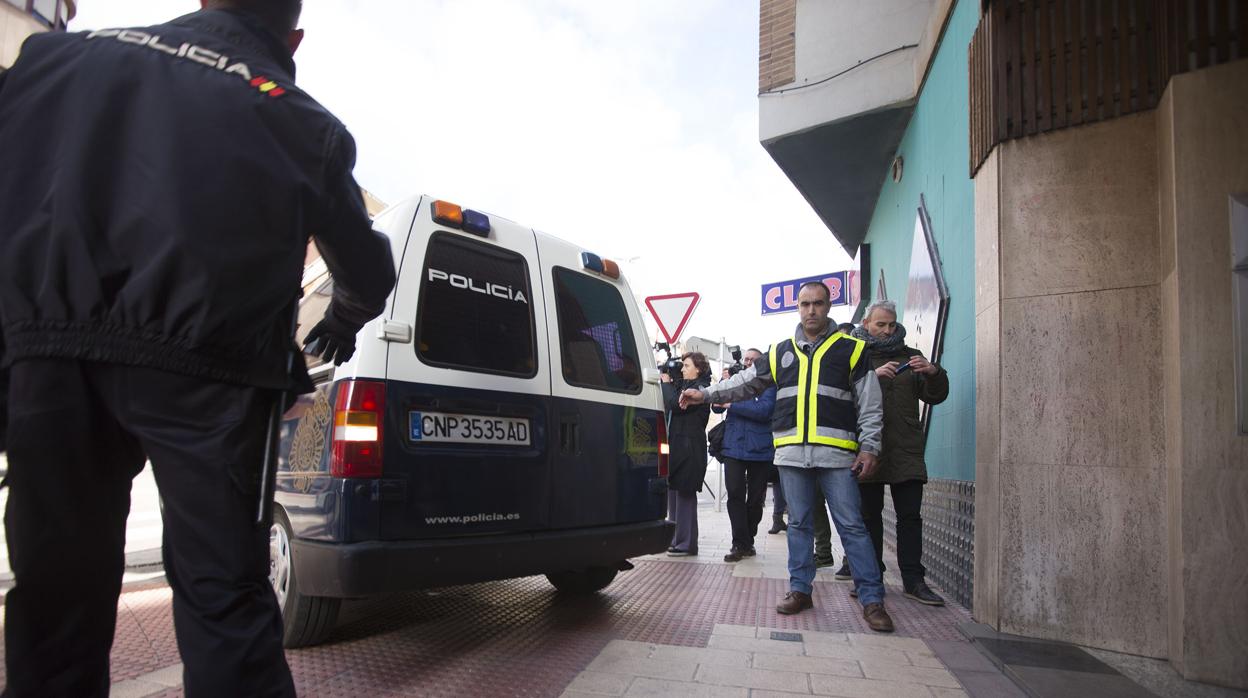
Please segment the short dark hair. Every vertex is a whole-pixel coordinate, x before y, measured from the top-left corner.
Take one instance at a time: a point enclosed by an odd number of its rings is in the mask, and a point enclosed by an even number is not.
[[[690,352],[682,355],[681,360],[689,359],[698,370],[699,376],[705,376],[710,374],[711,368],[709,361],[703,353],[699,352]]]
[[[208,0],[207,9],[232,9],[246,12],[260,19],[267,28],[282,37],[297,28],[302,6],[302,0]]]
[[[845,322],[838,325],[838,331],[847,334],[853,331],[856,326],[852,323]]]
[[[827,285],[820,281],[809,281],[802,284],[797,291],[800,296],[801,291],[808,287],[818,287],[822,289],[825,295],[825,298],[830,301],[830,296],[831,292]]]

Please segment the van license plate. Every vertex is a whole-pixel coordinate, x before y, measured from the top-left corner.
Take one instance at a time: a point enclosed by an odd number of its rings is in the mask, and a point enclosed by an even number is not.
[[[530,424],[529,419],[411,411],[409,415],[409,437],[414,442],[433,442],[514,445],[530,445]]]

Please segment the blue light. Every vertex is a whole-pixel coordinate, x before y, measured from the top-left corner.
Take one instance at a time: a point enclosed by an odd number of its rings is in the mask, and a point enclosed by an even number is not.
[[[467,232],[485,237],[489,235],[491,228],[489,218],[484,214],[472,210],[464,209],[463,216],[462,230]]]
[[[600,257],[592,253],[586,252],[582,252],[581,256],[583,267],[591,271],[602,273],[604,269],[603,263]]]

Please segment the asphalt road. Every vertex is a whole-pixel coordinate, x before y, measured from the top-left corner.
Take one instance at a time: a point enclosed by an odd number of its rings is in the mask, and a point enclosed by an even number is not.
[[[154,552],[151,556],[135,555],[144,551],[158,551],[161,543],[162,527],[156,485],[149,465],[133,480],[131,499],[131,510],[127,522],[126,549],[128,565],[132,559],[152,557],[158,561],[158,552]],[[0,527],[0,582],[7,586],[11,579],[11,574],[8,562],[8,549],[2,525]],[[7,488],[0,490],[0,511],[7,506]],[[7,459],[0,453],[0,471],[7,472]]]

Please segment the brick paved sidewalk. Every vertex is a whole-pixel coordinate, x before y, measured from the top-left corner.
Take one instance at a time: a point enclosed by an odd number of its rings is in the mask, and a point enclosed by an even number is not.
[[[970,616],[962,607],[931,608],[903,598],[894,582],[886,600],[899,628],[893,637],[870,633],[846,582],[831,581],[831,570],[820,570],[814,595],[817,608],[795,616],[778,616],[773,607],[787,589],[785,536],[759,533],[757,557],[733,565],[721,561],[729,546],[727,515],[706,502],[700,508],[700,556],[688,558],[657,556],[635,560],[636,570],[622,573],[603,593],[587,597],[561,597],[540,577],[400,594],[345,604],[340,624],[326,645],[287,652],[300,696],[578,695],[582,693],[648,695],[769,695],[768,691],[846,695],[962,695],[959,678],[992,679],[991,666],[974,665],[974,652],[955,627]],[[113,696],[181,695],[179,658],[173,636],[169,588],[159,581],[128,587],[121,597],[113,659]]]

